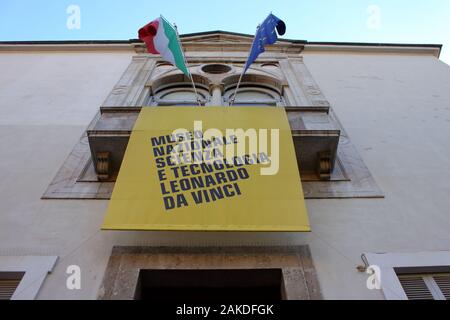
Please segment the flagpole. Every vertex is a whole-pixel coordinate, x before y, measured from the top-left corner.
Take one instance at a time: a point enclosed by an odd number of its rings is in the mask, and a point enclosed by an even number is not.
[[[181,45],[181,41],[179,36],[177,27],[175,23],[173,25],[176,32],[178,42],[179,42],[184,60],[187,70],[188,71],[190,80],[193,87],[194,93],[195,93],[197,102],[200,107],[202,106],[201,102],[201,98],[200,100],[195,84],[195,83],[193,79],[193,76],[190,71],[188,67],[187,61],[185,56],[183,48]],[[167,21],[162,15],[161,18],[165,19]]]
[[[238,91],[240,85],[244,74],[245,72],[245,65],[242,73],[241,71],[241,74],[238,81],[235,91],[230,102],[229,106],[233,106],[233,105],[235,101],[236,95]]]
[[[258,25],[250,50],[249,55],[248,53],[247,59],[245,63],[244,67],[239,78],[235,91],[231,100],[229,106],[233,106],[234,102],[235,102],[236,96],[238,92],[241,82],[246,70],[245,68],[251,53],[256,37],[260,25]]]

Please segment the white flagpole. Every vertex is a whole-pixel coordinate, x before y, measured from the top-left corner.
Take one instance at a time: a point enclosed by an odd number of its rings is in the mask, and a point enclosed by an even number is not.
[[[198,94],[193,77],[188,67],[187,61],[185,56],[183,48],[181,45],[181,41],[179,36],[178,31],[176,24],[173,24],[175,31],[176,31],[177,39],[180,45],[181,50],[186,67],[189,74],[189,77],[191,81],[191,83],[193,87],[194,93],[195,93],[197,102],[200,107],[202,106],[201,101]],[[168,22],[162,15],[161,18],[165,19]]]
[[[235,91],[230,102],[229,106],[233,106],[234,103],[243,77],[246,70],[245,69],[246,63],[247,63],[251,53],[254,43],[255,42],[257,33],[260,26],[258,24],[254,39],[253,40],[248,56],[243,68],[242,72],[239,78],[238,83],[236,87]]]

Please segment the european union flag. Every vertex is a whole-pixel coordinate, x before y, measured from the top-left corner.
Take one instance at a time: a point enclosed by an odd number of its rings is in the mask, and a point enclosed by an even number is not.
[[[252,63],[256,60],[259,55],[265,51],[264,45],[273,44],[278,40],[277,31],[280,36],[285,34],[286,26],[284,22],[271,13],[269,15],[259,27],[256,34],[249,57],[245,66],[244,72],[249,68]]]

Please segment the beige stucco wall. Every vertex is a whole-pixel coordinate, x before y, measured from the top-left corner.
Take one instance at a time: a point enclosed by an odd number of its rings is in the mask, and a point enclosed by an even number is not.
[[[450,150],[450,68],[432,56],[422,55],[328,53],[308,51],[304,54],[306,64],[331,104],[378,183],[386,195],[386,199],[332,200],[308,200],[307,204],[313,230],[311,234],[119,232],[99,231],[108,201],[40,200],[42,194],[113,86],[130,62],[132,52],[26,53],[0,53],[0,255],[58,255],[60,259],[38,295],[39,299],[96,299],[112,245],[250,245],[309,244],[325,298],[382,299],[381,291],[368,291],[365,286],[366,275],[358,273],[355,268],[359,264],[361,252],[450,250],[449,180]],[[82,272],[82,290],[66,290],[66,267],[73,264],[80,265]]]
[[[360,252],[405,252],[450,250],[450,170],[450,67],[431,56],[397,55],[313,54],[305,54],[305,62],[333,107],[367,165],[387,197],[382,200],[356,200],[308,201],[314,232],[337,249],[332,254],[341,257],[343,268],[347,257],[357,262]],[[357,298],[358,292],[344,293],[350,287],[341,282],[339,273],[333,275],[326,262],[333,257],[323,250],[314,250],[314,245],[312,250],[319,273],[330,272],[329,279],[321,282],[325,292],[330,297],[339,297],[339,292],[347,297]],[[359,292],[365,296],[367,290],[363,289]]]

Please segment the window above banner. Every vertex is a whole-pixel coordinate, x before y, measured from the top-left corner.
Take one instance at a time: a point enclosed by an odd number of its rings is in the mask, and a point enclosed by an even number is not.
[[[235,101],[233,105],[234,107],[243,106],[274,106],[272,107],[281,106],[279,107],[285,106],[284,101],[281,95],[273,89],[268,88],[254,85],[248,85],[246,86],[242,86],[238,92]],[[232,87],[226,91],[224,97],[225,105],[229,105],[230,100],[234,95],[235,89],[236,88]]]
[[[191,87],[184,85],[186,84],[180,83],[168,88],[162,89],[149,99],[148,105],[153,106],[192,106],[197,104],[197,98]],[[208,91],[206,89],[199,87],[197,89],[197,93],[203,106],[207,104],[210,100],[210,96]]]
[[[160,70],[163,74],[155,79],[151,84],[151,90],[144,106],[193,106],[198,105],[197,98],[200,100],[202,106],[231,106],[231,101],[234,97],[239,78],[236,76],[237,70],[235,66],[223,64],[210,64],[202,65],[199,69],[199,74],[193,74],[193,81],[195,84],[195,91],[193,87],[190,79],[179,74],[176,79],[166,64],[158,64],[156,68]],[[251,73],[244,76],[233,105],[236,106],[270,106],[279,107],[292,105],[292,103],[286,103],[283,94],[283,89],[281,83],[273,75],[268,73],[264,75],[252,75]],[[275,68],[280,68],[275,64],[264,65],[262,69]]]
[[[253,85],[250,84],[243,87],[239,90],[233,107],[244,106],[267,106],[280,107],[285,106],[284,99],[276,90],[255,84]],[[191,87],[187,86],[183,83],[181,83],[161,90],[154,95],[149,97],[148,106],[195,106],[197,103],[196,96]],[[210,92],[201,86],[197,88],[197,93],[202,106],[228,106],[231,99],[234,94],[234,87],[231,87],[222,94],[222,90],[219,90],[221,94],[216,94],[216,100],[213,99],[215,92]]]

